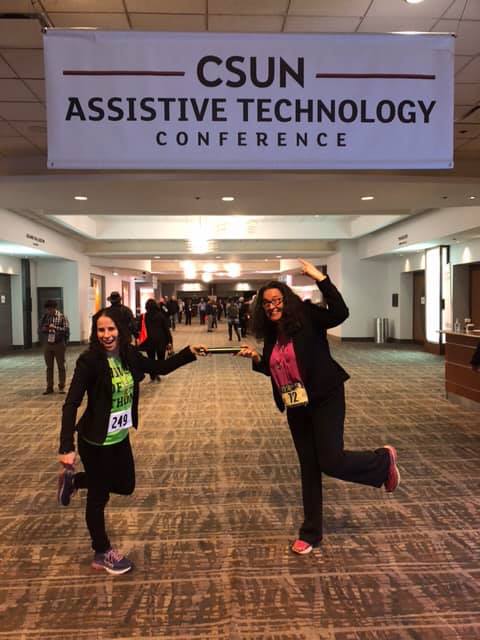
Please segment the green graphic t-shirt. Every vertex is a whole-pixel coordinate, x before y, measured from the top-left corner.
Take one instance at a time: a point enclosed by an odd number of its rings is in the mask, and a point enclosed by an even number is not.
[[[134,384],[132,374],[128,369],[124,369],[119,357],[108,357],[108,361],[111,373],[112,391],[112,406],[109,421],[107,436],[103,444],[104,446],[114,444],[120,442],[126,438],[128,434],[128,430],[132,425],[132,405]]]

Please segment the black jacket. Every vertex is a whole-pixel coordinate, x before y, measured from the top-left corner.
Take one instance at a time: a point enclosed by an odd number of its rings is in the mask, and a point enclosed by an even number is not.
[[[292,338],[297,361],[301,377],[306,389],[310,402],[321,401],[325,399],[337,388],[350,378],[346,371],[331,357],[326,330],[342,323],[350,314],[340,293],[327,277],[324,281],[316,282],[329,308],[323,308],[309,302],[303,302],[303,326]],[[270,366],[270,357],[275,344],[275,338],[266,338],[262,357],[258,364],[253,363],[253,369],[271,377]],[[281,412],[285,409],[281,396],[273,379],[271,378],[274,401]]]
[[[105,354],[87,350],[79,356],[67,396],[63,407],[59,454],[75,451],[74,440],[75,429],[88,440],[93,443],[102,444],[106,438],[112,402],[112,389],[110,368]],[[133,346],[128,349],[128,368],[132,374],[134,382],[132,409],[132,421],[135,428],[138,424],[138,411],[139,383],[143,378],[145,373],[150,373],[154,375],[165,375],[190,362],[196,360],[196,356],[186,347],[167,360],[151,360],[143,356]],[[88,397],[87,408],[76,425],[77,410],[83,399],[86,391]]]
[[[165,349],[168,344],[173,344],[173,340],[168,321],[164,314],[159,310],[155,310],[152,312],[147,312],[144,317],[147,336],[147,339],[138,347],[142,350],[146,350],[152,348],[156,348]]]

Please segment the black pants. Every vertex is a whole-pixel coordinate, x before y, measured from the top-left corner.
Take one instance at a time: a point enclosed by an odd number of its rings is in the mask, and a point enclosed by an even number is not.
[[[91,445],[80,437],[78,439],[78,449],[85,471],[75,474],[75,487],[80,488],[87,488],[86,521],[92,542],[92,547],[95,552],[106,552],[111,546],[105,527],[104,511],[111,493],[129,495],[133,493],[135,486],[135,470],[132,452],[128,436],[123,441],[117,444],[106,446]]]
[[[158,345],[146,350],[147,355],[149,359],[155,361],[156,357],[159,360],[164,360],[165,358],[166,347]],[[150,376],[151,380],[153,380],[157,377],[151,373]]]
[[[322,539],[322,473],[343,480],[376,487],[381,487],[387,478],[389,463],[388,451],[382,448],[373,451],[344,451],[344,430],[345,402],[343,385],[324,402],[291,409],[287,411],[288,422],[300,463],[304,517],[304,521],[299,531],[299,537],[314,545]]]

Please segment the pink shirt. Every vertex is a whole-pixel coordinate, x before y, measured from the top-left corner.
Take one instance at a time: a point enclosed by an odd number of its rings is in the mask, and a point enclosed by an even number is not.
[[[302,382],[294,349],[292,340],[282,341],[277,341],[270,356],[270,369],[273,380],[279,389],[285,385],[297,382]]]

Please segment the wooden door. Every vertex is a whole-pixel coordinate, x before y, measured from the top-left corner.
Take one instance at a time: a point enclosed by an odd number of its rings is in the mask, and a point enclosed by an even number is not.
[[[470,317],[476,328],[480,328],[480,264],[473,264],[470,268]],[[461,320],[463,323],[463,318]]]

